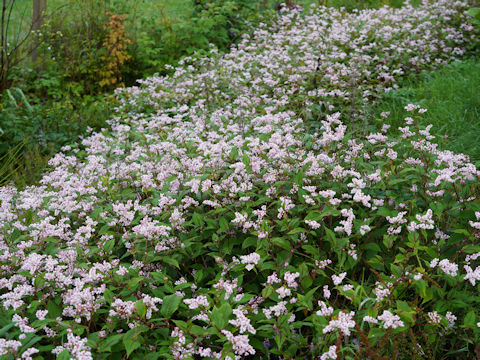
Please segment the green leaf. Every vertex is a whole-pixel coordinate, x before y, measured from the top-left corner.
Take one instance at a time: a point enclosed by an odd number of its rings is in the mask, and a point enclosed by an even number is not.
[[[177,327],[183,331],[188,331],[188,324],[186,322],[179,320],[172,320],[177,326]]]
[[[403,301],[397,301],[397,307],[400,311],[398,313],[401,318],[405,321],[412,325],[415,323],[414,316],[417,312],[414,310],[409,306],[407,302]]]
[[[181,300],[180,296],[174,295],[169,295],[164,298],[161,310],[162,315],[166,317],[166,318],[170,318],[173,313],[177,310],[180,304]]]
[[[248,167],[250,164],[250,160],[249,156],[245,153],[244,152],[242,159],[245,166]]]
[[[39,341],[42,340],[42,337],[38,336],[31,336],[31,339],[22,346],[21,352],[25,351],[26,350]],[[28,340],[28,337],[27,338]]]
[[[144,279],[144,277],[140,276],[132,278],[128,282],[128,286],[132,289],[130,290],[134,290],[138,289],[139,285]]]
[[[308,213],[308,214],[305,218],[305,220],[312,220],[319,221],[323,219],[324,217],[329,216],[336,216],[340,215],[340,213],[337,209],[329,208],[331,207],[327,207],[321,211],[312,211]]]
[[[480,8],[470,8],[467,13],[472,17],[478,20],[480,20]]]
[[[348,241],[348,239],[344,238],[337,238],[334,232],[326,227],[324,228],[327,236],[327,238],[331,244],[337,251],[341,249],[347,245]]]
[[[413,311],[410,306],[409,306],[407,302],[398,300],[397,303],[397,308],[405,312],[411,312]]]
[[[15,326],[15,322],[14,324],[13,322],[5,326],[1,329],[0,330],[0,336],[3,336],[8,330],[14,326]]]
[[[445,359],[447,355],[460,354],[458,353],[464,352],[468,352],[468,347],[464,347],[462,348],[461,348],[457,350],[451,351],[445,354]]]
[[[143,300],[140,300],[135,303],[135,308],[138,314],[143,318],[145,316],[147,309],[144,303],[143,304]]]
[[[107,302],[110,303],[114,301],[114,293],[108,288],[106,288],[104,292],[104,297]]]
[[[369,243],[364,246],[363,247],[365,251],[367,251],[377,253],[381,252],[381,250],[380,246],[376,243],[370,242],[372,243]]]
[[[190,334],[198,336],[205,336],[206,334],[206,330],[201,327],[197,325],[192,325],[192,326],[189,331]]]
[[[428,302],[433,299],[433,292],[431,288],[426,288],[425,292],[425,296],[423,298],[422,304]]]
[[[66,349],[64,350],[57,356],[57,360],[67,360],[71,359],[71,357],[69,351]]]
[[[110,226],[107,224],[106,224],[102,226],[99,231],[99,235],[104,235],[109,230]]]
[[[301,233],[305,233],[306,231],[305,229],[298,227],[292,230],[288,233],[289,235]]]
[[[105,243],[103,248],[106,254],[110,254],[110,253],[113,249],[115,245],[115,239],[110,239],[112,240],[109,240]]]
[[[227,219],[223,217],[222,216],[219,220],[219,226],[220,224],[219,231],[220,233],[225,232],[229,230],[229,223]]]
[[[62,314],[62,310],[60,306],[56,304],[52,298],[51,298],[47,305],[47,308],[49,317],[53,318],[60,317]]]
[[[295,184],[299,185],[301,187],[303,184],[304,175],[303,171],[298,171],[296,175],[293,180]]]
[[[162,261],[177,268],[180,268],[179,263],[177,260],[171,257],[165,256],[166,257],[162,257]]]
[[[204,271],[205,270],[201,269],[199,270],[195,273],[194,278],[195,283],[200,283],[204,276]]]
[[[386,331],[382,328],[373,328],[369,331],[368,338],[371,339],[379,339],[383,337]]]
[[[204,216],[198,213],[194,213],[192,216],[192,220],[194,224],[198,227],[202,227],[204,223],[203,217]]]
[[[132,329],[126,333],[122,340],[125,347],[127,353],[127,357],[135,350],[141,346],[141,344],[138,338],[142,338],[135,333],[136,329]]]
[[[258,242],[258,239],[254,237],[250,237],[248,238],[242,242],[242,249],[244,249],[248,247],[256,247]]]
[[[336,242],[336,238],[335,233],[331,230],[325,227],[325,231],[328,239],[330,243],[334,246],[335,246]]]
[[[398,277],[402,277],[401,276],[403,269],[402,267],[392,264],[391,263],[390,267],[392,274],[393,274]]]
[[[393,246],[393,242],[394,244],[395,237],[391,235],[384,235],[383,239],[383,243],[384,245],[387,249],[391,249]]]
[[[105,340],[99,347],[99,352],[110,352],[110,348],[118,343],[124,336],[124,334],[115,334],[117,335],[110,336],[107,338]]]
[[[307,292],[303,298],[303,301],[309,310],[313,310],[313,306],[312,302],[313,296],[318,289],[320,287],[316,287]]]
[[[310,276],[306,276],[302,279],[301,284],[301,285],[303,289],[307,289],[312,285],[313,281],[311,277]]]
[[[405,182],[406,182],[409,180],[405,178],[398,178],[396,179],[395,179],[388,181],[389,186],[390,185],[394,185],[399,184]]]
[[[224,303],[220,308],[214,307],[211,314],[211,318],[213,325],[219,329],[223,329],[228,323],[228,320],[232,312],[232,309],[229,303]]]
[[[464,327],[471,328],[476,328],[475,319],[476,321],[476,315],[474,310],[472,310],[466,314],[464,321]]]
[[[238,156],[238,147],[236,146],[234,146],[230,152],[229,154],[229,158],[232,160],[236,160]]]
[[[290,242],[287,240],[283,238],[272,238],[271,240],[273,244],[279,247],[287,250],[291,250],[292,247]]]
[[[158,272],[151,272],[150,274],[154,279],[155,281],[162,282],[162,284],[165,280],[164,281],[165,275],[165,274]]]
[[[275,335],[275,340],[277,344],[279,350],[282,346],[286,339],[286,336],[282,333]]]
[[[420,279],[415,282],[415,285],[418,290],[421,297],[424,298],[426,297],[426,290],[427,288],[425,280],[421,279]]]

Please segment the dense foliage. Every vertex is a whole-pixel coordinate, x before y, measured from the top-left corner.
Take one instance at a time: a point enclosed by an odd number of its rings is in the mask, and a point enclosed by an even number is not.
[[[214,47],[206,58],[185,58],[170,76],[148,78],[138,86],[117,91],[119,105],[108,130],[92,133],[76,145],[64,147],[50,162],[51,171],[44,174],[40,184],[20,191],[11,186],[0,188],[0,302],[0,357],[30,359],[50,358],[53,354],[62,359],[185,359],[202,358],[355,359],[474,358],[480,339],[478,304],[480,213],[478,171],[467,156],[440,149],[429,127],[419,127],[419,119],[428,110],[408,104],[399,137],[386,126],[371,132],[356,125],[354,133],[344,125],[338,107],[361,120],[361,105],[393,87],[401,74],[430,69],[463,54],[475,32],[466,22],[469,2],[445,0],[397,9],[384,8],[347,14],[322,6],[302,15],[297,8],[285,8],[273,27],[262,26],[222,57]]]

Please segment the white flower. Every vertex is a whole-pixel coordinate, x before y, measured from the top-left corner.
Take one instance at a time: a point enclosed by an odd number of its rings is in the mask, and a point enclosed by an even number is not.
[[[355,321],[353,320],[354,312],[347,313],[343,312],[338,314],[338,319],[331,320],[327,326],[323,330],[324,334],[334,331],[336,329],[340,330],[344,335],[349,336],[351,335],[350,329],[355,327]]]
[[[390,312],[386,310],[385,309],[382,315],[378,316],[378,320],[384,321],[383,327],[386,329],[391,328],[396,329],[394,328],[403,327],[404,325],[403,321],[401,321],[399,316],[398,315],[394,315]]]
[[[260,255],[254,252],[248,255],[246,255],[240,256],[241,262],[243,264],[247,264],[247,266],[245,268],[249,271],[253,269],[254,267],[254,265],[258,264],[258,262],[260,259]]]
[[[332,278],[334,285],[338,285],[342,283],[343,279],[345,278],[347,273],[345,272],[338,275],[332,275]]]

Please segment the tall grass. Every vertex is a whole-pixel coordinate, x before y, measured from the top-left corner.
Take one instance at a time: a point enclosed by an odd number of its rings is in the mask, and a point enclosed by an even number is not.
[[[404,126],[404,106],[411,102],[429,110],[421,119],[425,125],[431,123],[434,127],[434,133],[440,136],[446,136],[443,141],[446,148],[456,152],[464,153],[471,156],[473,162],[480,163],[480,60],[470,60],[463,62],[455,62],[438,71],[423,74],[417,79],[407,79],[400,89],[386,93],[374,111],[376,119],[380,119],[379,113],[386,111],[392,113],[385,121],[393,127]]]

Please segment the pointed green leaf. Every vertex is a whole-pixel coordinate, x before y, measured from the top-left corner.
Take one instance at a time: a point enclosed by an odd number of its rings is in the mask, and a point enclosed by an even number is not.
[[[166,317],[166,318],[170,318],[173,313],[177,310],[180,304],[181,300],[180,296],[174,295],[169,295],[164,298],[161,310],[162,315]]]

